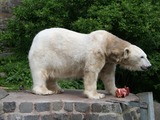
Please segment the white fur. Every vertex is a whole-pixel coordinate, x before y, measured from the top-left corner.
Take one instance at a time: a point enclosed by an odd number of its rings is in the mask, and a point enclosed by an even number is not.
[[[118,54],[112,55],[116,50],[111,50],[116,48],[119,52],[120,50],[119,46],[119,42],[115,48],[112,44],[113,42],[117,43],[116,39],[120,39],[106,31],[101,30],[93,32],[89,34],[85,34],[79,33],[61,28],[50,28],[52,29],[47,29],[40,32],[36,35],[34,39],[31,47],[29,53],[29,57],[28,55],[33,81],[33,92],[37,94],[47,94],[58,93],[62,91],[60,87],[57,85],[56,80],[57,78],[78,77],[84,77],[84,88],[85,86],[84,94],[88,97],[92,99],[99,99],[104,97],[104,94],[98,93],[96,89],[97,87],[97,80],[99,76],[102,79],[106,88],[111,94],[115,95],[115,90],[117,89],[115,85],[115,76],[116,64],[121,64],[126,68],[133,70],[140,70],[141,65],[148,65],[150,64],[146,57],[145,53],[141,49],[136,46],[134,46],[129,43],[120,40],[120,44],[126,44],[127,48],[131,54],[127,53],[125,56],[129,59],[122,60],[124,59],[122,56],[117,58]],[[144,56],[144,60],[140,60],[138,56]],[[132,64],[134,62],[135,66]],[[46,84],[49,82],[49,85]]]
[[[148,61],[147,56],[144,52],[143,50],[138,47],[134,45],[130,45],[128,48],[130,52],[128,61],[127,65],[124,65],[123,67],[132,71],[142,71],[144,70],[140,68],[142,67],[149,66],[151,66],[150,62]]]

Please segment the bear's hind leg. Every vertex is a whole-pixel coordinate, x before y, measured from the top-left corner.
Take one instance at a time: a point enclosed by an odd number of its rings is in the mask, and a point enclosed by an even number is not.
[[[64,91],[65,90],[61,89],[57,82],[57,80],[53,79],[55,78],[49,77],[49,79],[47,81],[47,88],[52,91],[52,92],[57,94],[58,93],[63,93]]]
[[[33,90],[32,88],[33,93],[41,95],[52,94],[54,93],[50,90],[48,90],[46,86],[47,74],[46,75],[44,71],[32,71],[33,85]]]

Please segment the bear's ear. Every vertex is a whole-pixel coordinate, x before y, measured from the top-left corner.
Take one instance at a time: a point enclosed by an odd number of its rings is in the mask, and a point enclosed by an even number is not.
[[[126,60],[129,56],[130,51],[129,48],[125,48],[124,51],[124,57]]]

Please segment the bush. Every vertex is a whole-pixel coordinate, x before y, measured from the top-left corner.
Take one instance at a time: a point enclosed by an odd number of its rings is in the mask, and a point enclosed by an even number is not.
[[[20,86],[23,86],[28,89],[29,88],[30,88],[32,83],[31,78],[30,69],[29,71],[28,61],[25,59],[23,59],[17,56],[8,56],[10,57],[1,58],[0,61],[1,67],[0,65],[0,70],[1,72],[5,72],[6,76],[2,77],[0,77],[0,85],[2,85],[6,87],[9,87],[9,89],[19,89]]]
[[[16,47],[17,52],[22,52],[20,53],[24,54],[28,53],[28,51],[31,45],[31,43],[35,35],[41,30],[52,27],[63,27],[71,29],[70,28],[70,24],[74,21],[72,20],[77,20],[78,16],[78,15],[82,15],[87,9],[91,2],[85,2],[88,0],[81,0],[80,4],[76,1],[70,0],[63,1],[63,0],[60,1],[56,0],[22,0],[21,4],[15,8],[13,14],[14,16],[9,20],[8,24],[7,29],[1,39],[8,41],[9,45],[15,47]],[[80,8],[79,12],[75,9],[77,9]],[[84,6],[85,3],[88,6]]]
[[[21,5],[15,8],[13,14],[14,14],[14,18],[13,16],[8,23],[8,28],[4,37],[2,38],[8,40],[9,40],[10,45],[16,47],[18,51],[20,49],[22,53],[27,53],[27,52],[36,33],[43,29],[48,28],[52,26],[55,26],[62,27],[64,21],[65,21],[67,14],[67,12],[63,10],[63,4],[57,1],[53,1],[53,3],[51,0],[47,1],[43,0],[22,0],[22,1]]]

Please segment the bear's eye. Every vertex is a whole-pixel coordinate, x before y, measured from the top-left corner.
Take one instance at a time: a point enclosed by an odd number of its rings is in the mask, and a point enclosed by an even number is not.
[[[141,56],[141,58],[144,58],[144,56]]]

